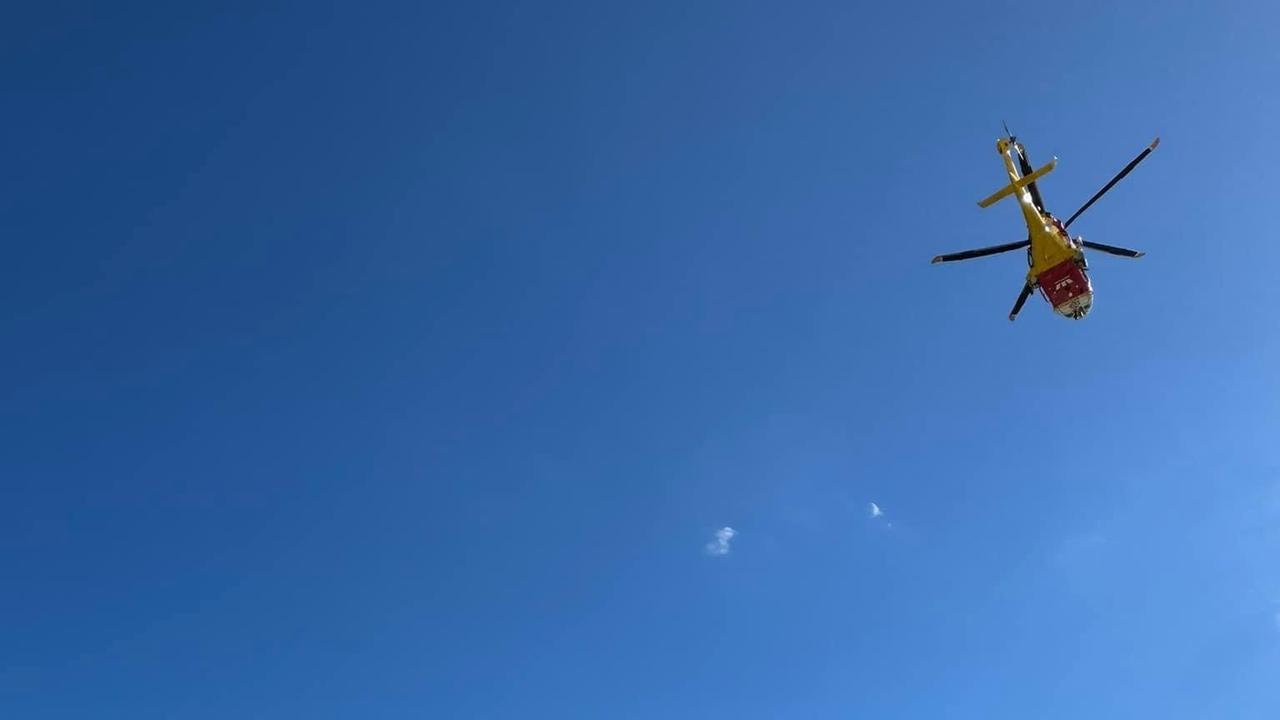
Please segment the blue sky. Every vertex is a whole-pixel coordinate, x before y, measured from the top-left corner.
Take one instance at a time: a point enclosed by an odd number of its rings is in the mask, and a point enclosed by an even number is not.
[[[888,4],[584,3],[545,4],[36,4],[11,12],[0,34],[6,106],[0,179],[4,372],[0,398],[0,715],[27,718],[1204,718],[1273,718],[1280,707],[1280,388],[1274,224],[1280,67],[1270,3]],[[1017,240],[1025,233],[1013,206],[975,207],[1004,177],[993,143],[1007,120],[1036,161],[1062,159],[1041,187],[1050,210],[1066,216],[1158,133],[1162,148],[1071,228],[1093,240],[1147,250],[1145,259],[1094,258],[1095,311],[1083,322],[1063,321],[1035,298],[1014,325],[1005,320],[1026,268],[1018,254],[937,268],[935,253]]]

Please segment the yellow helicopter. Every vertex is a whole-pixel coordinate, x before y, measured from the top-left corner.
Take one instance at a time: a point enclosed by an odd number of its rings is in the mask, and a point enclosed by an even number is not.
[[[977,204],[984,209],[1009,196],[1016,197],[1028,229],[1028,239],[1014,243],[936,256],[931,262],[940,263],[971,259],[1026,248],[1029,268],[1024,286],[1009,316],[1010,321],[1014,320],[1033,291],[1037,289],[1058,314],[1068,318],[1082,319],[1092,308],[1093,294],[1084,253],[1086,248],[1124,257],[1137,258],[1145,254],[1138,251],[1086,241],[1082,237],[1071,238],[1067,231],[1070,224],[1128,174],[1160,144],[1158,137],[1091,198],[1063,223],[1046,210],[1035,182],[1056,168],[1057,157],[1034,171],[1024,148],[1005,126],[1005,136],[997,139],[996,148],[1004,160],[1010,183]]]

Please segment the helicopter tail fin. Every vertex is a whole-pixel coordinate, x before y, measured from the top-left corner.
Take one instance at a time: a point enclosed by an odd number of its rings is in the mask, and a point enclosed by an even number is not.
[[[1050,162],[1031,173],[1015,180],[990,196],[978,202],[980,207],[986,208],[1022,189],[1046,175],[1056,167],[1057,158],[1053,158]]]

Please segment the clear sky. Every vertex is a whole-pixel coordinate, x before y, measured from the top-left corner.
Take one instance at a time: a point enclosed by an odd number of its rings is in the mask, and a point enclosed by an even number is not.
[[[244,3],[24,4],[0,25],[4,109],[0,161],[0,368],[0,716],[8,718],[1275,718],[1280,710],[1280,261],[1273,212],[1280,175],[1280,21],[1273,3],[1099,3]],[[976,207],[1004,178],[993,144],[1005,120],[1037,163],[1061,158],[1041,187],[1049,209],[1065,217],[1159,133],[1161,149],[1071,228],[1093,240],[1147,250],[1140,261],[1094,256],[1095,310],[1080,323],[1061,319],[1036,297],[1013,325],[1006,318],[1026,271],[1021,254],[932,267],[932,255],[1024,237],[1015,206]]]

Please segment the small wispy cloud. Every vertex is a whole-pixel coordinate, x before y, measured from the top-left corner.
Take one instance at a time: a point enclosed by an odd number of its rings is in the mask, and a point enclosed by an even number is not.
[[[704,546],[704,550],[707,555],[715,557],[727,555],[730,551],[730,543],[737,533],[732,527],[726,526],[715,531],[713,539]]]

